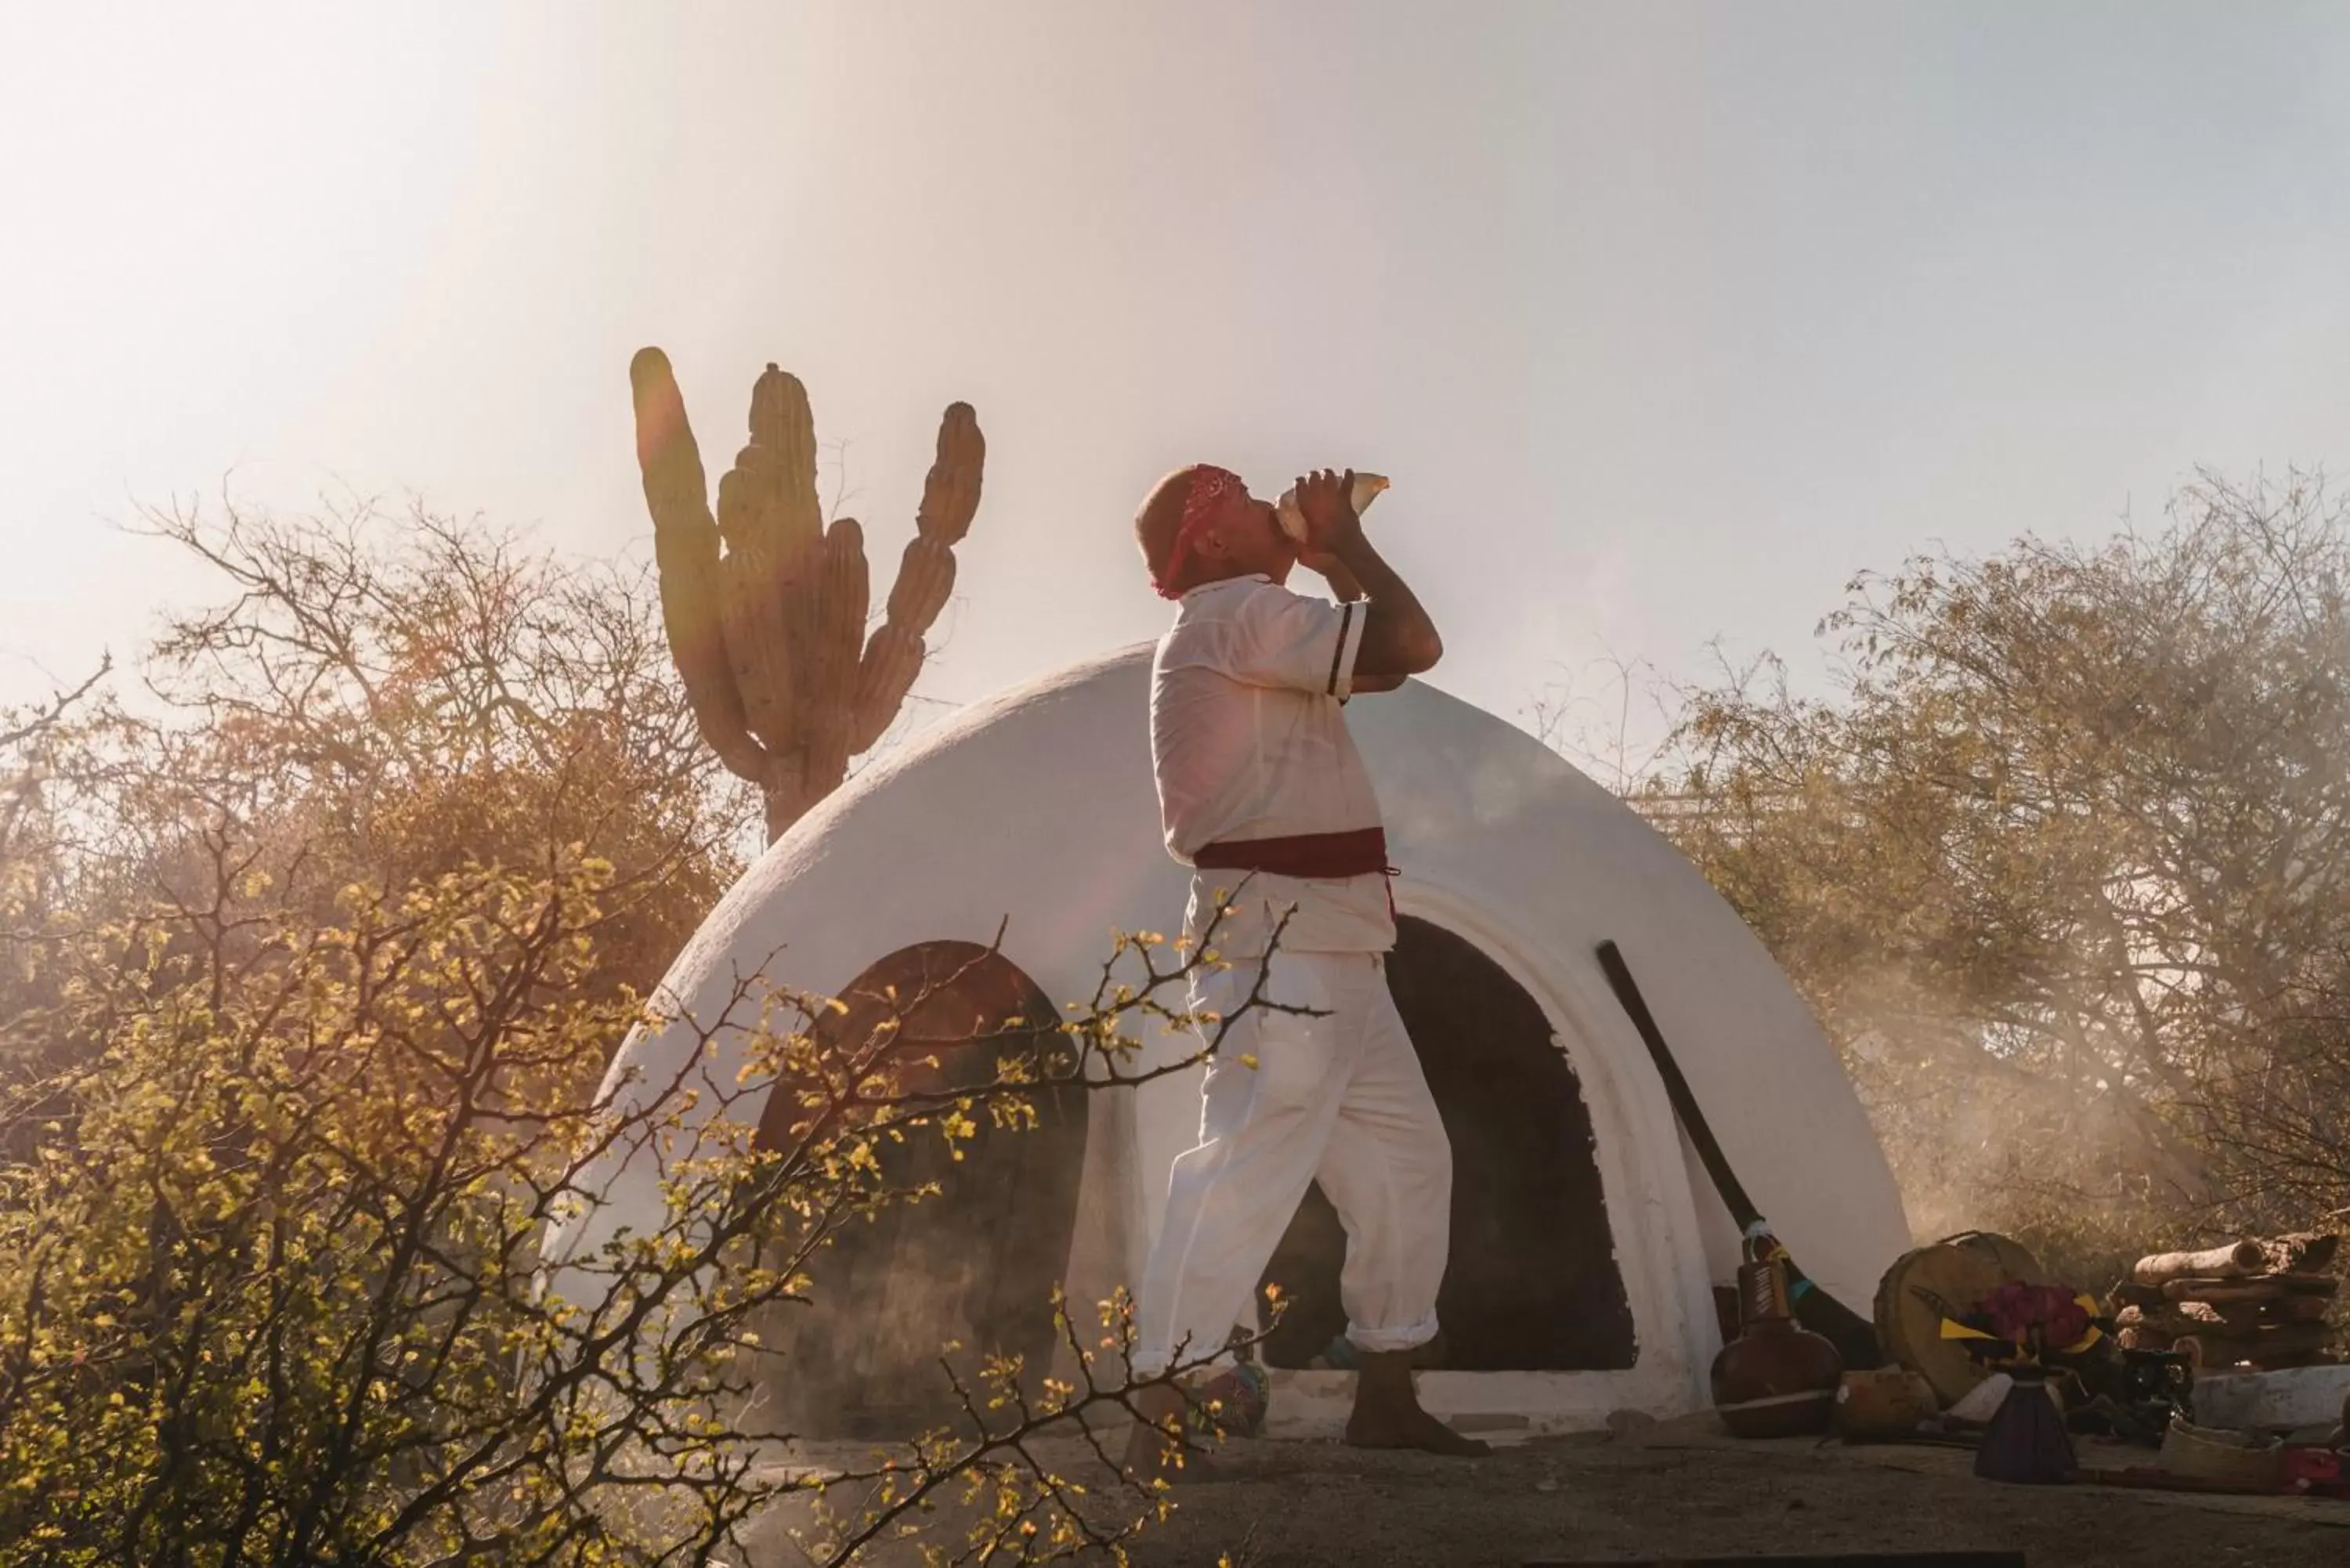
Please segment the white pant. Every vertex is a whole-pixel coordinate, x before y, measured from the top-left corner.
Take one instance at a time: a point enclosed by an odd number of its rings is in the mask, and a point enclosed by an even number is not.
[[[1411,1044],[1389,993],[1381,954],[1276,951],[1272,962],[1271,1000],[1325,1011],[1320,1018],[1254,1010],[1236,1022],[1206,1067],[1201,1143],[1173,1161],[1164,1220],[1147,1266],[1139,1303],[1135,1369],[1155,1376],[1175,1360],[1200,1361],[1221,1350],[1236,1322],[1254,1330],[1253,1291],[1311,1182],[1317,1179],[1343,1222],[1348,1243],[1340,1287],[1352,1344],[1370,1353],[1409,1350],[1436,1335],[1436,1302],[1448,1255],[1451,1166],[1449,1144]],[[1201,977],[1194,1005],[1228,1017],[1239,1012],[1256,980],[1256,966],[1239,964]]]

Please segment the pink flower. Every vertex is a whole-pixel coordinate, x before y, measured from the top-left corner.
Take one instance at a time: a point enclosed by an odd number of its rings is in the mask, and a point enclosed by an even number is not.
[[[1981,1308],[1994,1333],[2019,1345],[2061,1347],[2077,1343],[2088,1331],[2091,1317],[2070,1287],[2009,1282],[1994,1288],[1984,1299]]]

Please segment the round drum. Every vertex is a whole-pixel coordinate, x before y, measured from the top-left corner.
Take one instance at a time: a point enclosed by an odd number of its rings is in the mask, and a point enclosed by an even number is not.
[[[1971,1231],[1904,1254],[1885,1274],[1875,1301],[1876,1330],[1887,1355],[1924,1377],[1945,1409],[1982,1383],[1989,1372],[1967,1352],[1964,1342],[1941,1338],[1941,1321],[1970,1313],[1991,1289],[2004,1282],[2053,1283],[2032,1252],[2009,1238]]]

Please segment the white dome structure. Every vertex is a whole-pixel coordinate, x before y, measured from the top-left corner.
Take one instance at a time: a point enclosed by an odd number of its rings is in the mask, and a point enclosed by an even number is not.
[[[1719,1334],[1711,1288],[1735,1271],[1739,1236],[1676,1123],[1657,1069],[1594,958],[1602,940],[1619,944],[1732,1168],[1809,1274],[1864,1314],[1883,1272],[1910,1242],[1894,1179],[1835,1052],[1765,950],[1691,865],[1623,804],[1508,722],[1420,683],[1352,703],[1348,718],[1383,804],[1401,930],[1390,981],[1448,1126],[1457,1165],[1442,1366],[1419,1377],[1428,1407],[1488,1435],[1588,1428],[1621,1407],[1669,1415],[1701,1407]],[[688,1017],[718,1016],[748,972],[819,995],[843,995],[884,960],[937,944],[999,944],[1020,988],[1058,1005],[1093,996],[1114,933],[1180,925],[1190,875],[1162,847],[1149,751],[1147,645],[1073,668],[971,709],[859,775],[795,826],[732,889],[672,968],[666,988]],[[954,1314],[1040,1313],[1056,1280],[1084,1302],[1139,1278],[1175,1155],[1197,1139],[1197,1068],[1139,1087],[1082,1092],[1014,1160],[958,1172],[941,1220],[991,1273],[940,1282],[908,1233],[861,1252],[825,1345],[845,1388],[877,1373],[842,1336],[908,1314],[954,1338]],[[1335,1330],[1336,1227],[1311,1194],[1271,1272],[1295,1303],[1264,1358],[1295,1368]],[[603,1204],[554,1245],[555,1255],[660,1214],[655,1162],[641,1153],[600,1174]],[[1346,1373],[1275,1370],[1273,1431],[1335,1433],[1347,1404]],[[689,1066],[701,1034],[675,1025],[631,1039],[613,1072],[666,1083]],[[1149,1039],[1146,1059],[1170,1062],[1196,1048],[1183,1039]],[[722,1032],[709,1075],[731,1081],[739,1064]]]

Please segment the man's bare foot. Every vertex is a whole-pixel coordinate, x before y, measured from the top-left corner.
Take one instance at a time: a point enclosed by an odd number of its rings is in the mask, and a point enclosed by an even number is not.
[[[1490,1444],[1458,1434],[1420,1407],[1411,1379],[1411,1352],[1362,1353],[1356,1402],[1346,1430],[1346,1442],[1353,1447],[1378,1449],[1410,1449],[1453,1457],[1472,1458],[1490,1454]]]
[[[1473,1458],[1490,1454],[1490,1444],[1458,1434],[1425,1410],[1413,1410],[1408,1416],[1367,1417],[1358,1410],[1348,1421],[1345,1440],[1349,1446],[1371,1449],[1411,1449],[1452,1457]]]

